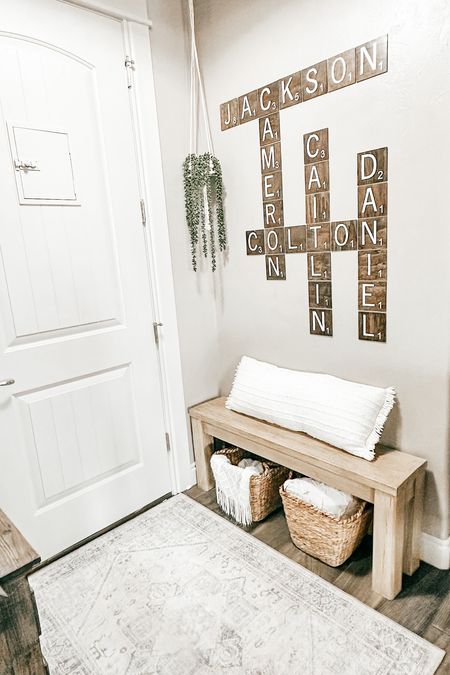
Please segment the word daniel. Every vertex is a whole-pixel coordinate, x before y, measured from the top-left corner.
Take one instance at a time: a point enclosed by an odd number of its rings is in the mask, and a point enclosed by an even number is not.
[[[333,332],[331,277],[331,251],[358,250],[358,287],[359,339],[386,342],[387,198],[387,147],[358,154],[358,220],[331,222],[330,209],[328,128],[304,135],[304,152],[306,225],[285,227],[283,205],[280,110],[387,72],[387,36],[384,36],[291,75],[220,105],[222,131],[259,118],[259,130],[264,229],[246,231],[247,255],[265,255],[266,278],[270,280],[284,280],[286,276],[285,254],[307,252],[310,329],[311,334],[332,336]]]

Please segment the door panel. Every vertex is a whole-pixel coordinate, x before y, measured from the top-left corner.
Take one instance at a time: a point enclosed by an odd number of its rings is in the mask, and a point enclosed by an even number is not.
[[[6,67],[0,71],[0,86],[3,120],[0,153],[3,159],[1,180],[7,185],[12,218],[8,219],[9,230],[2,239],[2,254],[17,337],[85,324],[91,324],[118,317],[120,311],[119,292],[112,245],[111,226],[112,206],[106,181],[107,160],[101,143],[102,131],[96,82],[96,69],[49,47],[15,40],[15,49],[10,48],[11,38],[2,38],[0,42],[0,55]],[[60,183],[61,172],[67,184],[68,162],[73,173],[74,192],[79,199],[57,208],[65,186]],[[45,209],[22,208],[21,195],[36,196],[47,194],[53,208]],[[16,159],[37,161],[37,170],[11,170]],[[16,124],[16,119],[27,120],[32,129]],[[59,165],[52,172],[51,160]],[[18,192],[16,182],[20,183],[22,195]],[[65,199],[70,202],[70,195],[66,192]]]
[[[50,556],[170,491],[170,481],[156,346],[153,339],[153,312],[139,202],[140,196],[120,22],[52,0],[18,0],[2,10],[0,25],[0,182],[0,378],[14,378],[14,385],[0,388],[0,507],[5,510],[44,557]]]
[[[31,204],[78,205],[74,179],[68,132],[54,129],[42,129],[11,124],[9,128],[9,138],[11,152],[16,169],[15,175],[20,204]],[[39,157],[39,164],[34,158]]]
[[[48,386],[31,393],[17,396],[17,400],[22,404],[25,430],[29,438],[30,460],[35,456],[34,479],[36,493],[39,497],[38,506],[44,506],[56,497],[61,497],[90,483],[94,480],[111,474],[140,461],[141,454],[136,433],[136,413],[134,405],[130,365],[79,379],[69,383]]]

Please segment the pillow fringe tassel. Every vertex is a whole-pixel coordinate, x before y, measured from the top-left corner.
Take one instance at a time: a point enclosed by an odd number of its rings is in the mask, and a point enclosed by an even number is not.
[[[388,416],[394,405],[396,395],[395,388],[391,387],[386,390],[386,395],[385,400],[380,410],[376,419],[374,428],[367,440],[367,444],[373,453],[376,445],[379,441],[385,425]]]

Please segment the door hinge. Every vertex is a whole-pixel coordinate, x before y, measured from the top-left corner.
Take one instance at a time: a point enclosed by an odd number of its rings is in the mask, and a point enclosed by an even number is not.
[[[171,447],[170,436],[168,432],[166,432],[165,435],[166,442],[166,446],[167,452],[169,452],[171,451]]]
[[[144,199],[140,199],[141,218],[143,227],[144,226],[145,228],[147,224],[147,220],[146,207]]]
[[[160,341],[159,334],[159,328],[163,326],[163,323],[159,322],[153,322],[153,325],[154,337],[156,345],[159,345],[159,339]]]
[[[133,82],[132,81],[132,74],[135,68],[135,61],[131,58],[127,56],[126,55],[124,64],[127,72],[127,85],[129,90],[132,86]]]

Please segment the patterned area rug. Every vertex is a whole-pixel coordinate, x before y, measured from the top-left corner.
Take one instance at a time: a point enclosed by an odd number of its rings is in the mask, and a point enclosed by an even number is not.
[[[444,655],[442,651],[341,591],[185,496],[178,495],[36,573],[31,578],[41,617],[43,650],[53,675],[215,675],[221,673],[255,675],[428,675],[434,673]]]

